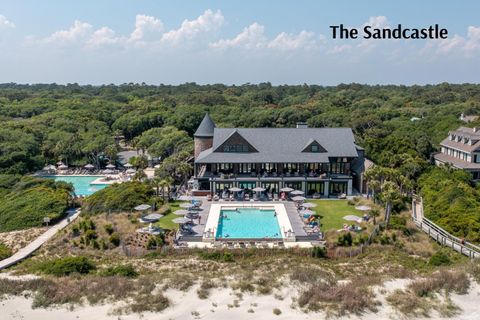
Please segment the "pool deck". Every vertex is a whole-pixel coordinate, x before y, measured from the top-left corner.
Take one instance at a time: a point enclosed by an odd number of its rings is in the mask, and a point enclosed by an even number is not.
[[[299,215],[296,207],[294,203],[290,201],[261,201],[257,202],[237,201],[239,202],[231,201],[208,201],[204,198],[199,198],[203,202],[200,208],[199,215],[201,218],[201,222],[199,225],[195,220],[195,224],[193,227],[194,234],[190,235],[189,237],[199,238],[196,240],[201,241],[207,224],[208,218],[212,204],[230,206],[246,206],[244,205],[253,206],[257,205],[260,206],[265,206],[284,205],[285,209],[287,215],[293,231],[296,237],[301,236],[307,236],[306,232],[303,228],[304,224]]]

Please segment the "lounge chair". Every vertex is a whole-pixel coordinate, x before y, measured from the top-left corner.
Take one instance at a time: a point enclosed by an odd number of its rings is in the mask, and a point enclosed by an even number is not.
[[[213,200],[214,201],[219,201],[219,196],[218,195],[214,195]]]
[[[278,194],[274,194],[274,201],[278,201],[279,199]]]
[[[246,192],[244,199],[245,201],[249,201],[250,199],[250,195],[247,193]]]
[[[212,197],[209,193],[209,195],[207,195],[207,201],[212,201]]]

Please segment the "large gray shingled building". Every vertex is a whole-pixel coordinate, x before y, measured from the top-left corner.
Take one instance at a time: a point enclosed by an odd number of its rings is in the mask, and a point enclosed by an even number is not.
[[[434,159],[436,164],[439,165],[449,164],[455,168],[471,172],[473,180],[480,180],[480,128],[473,128],[461,127],[456,130],[449,132],[447,137],[440,144],[441,148],[441,152],[434,154]]]
[[[308,197],[335,197],[343,194],[348,195],[363,191],[364,150],[355,144],[354,136],[350,128],[310,128],[304,123],[297,124],[297,128],[217,128],[207,113],[194,135],[195,150],[194,179],[194,191],[198,194],[220,194],[233,187],[240,187],[248,192],[257,187],[265,188],[267,193],[278,194],[280,189],[286,187],[304,191]]]

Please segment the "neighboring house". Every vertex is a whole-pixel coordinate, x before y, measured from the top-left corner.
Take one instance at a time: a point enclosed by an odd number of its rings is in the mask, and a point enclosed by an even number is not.
[[[473,128],[461,127],[454,131],[450,131],[447,138],[440,143],[441,148],[441,152],[434,154],[435,163],[438,165],[449,164],[456,168],[471,172],[474,180],[480,179],[480,128]]]
[[[459,118],[460,120],[465,122],[468,123],[475,121],[478,119],[478,116],[474,115],[471,115],[467,116],[463,113],[462,113]]]
[[[351,128],[310,128],[304,123],[297,124],[297,128],[217,128],[207,113],[194,135],[195,150],[194,181],[194,194],[214,193],[218,194],[233,187],[237,187],[248,190],[258,187],[265,188],[268,193],[278,194],[280,189],[286,187],[304,191],[307,196],[329,197],[343,194],[352,195],[355,187],[357,192],[363,192],[364,150],[356,145]]]

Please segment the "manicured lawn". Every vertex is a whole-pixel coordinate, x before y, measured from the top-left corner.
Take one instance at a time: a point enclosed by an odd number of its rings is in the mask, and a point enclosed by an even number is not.
[[[344,216],[349,215],[354,215],[362,217],[362,212],[355,209],[354,206],[348,205],[347,200],[311,200],[307,202],[312,202],[318,205],[314,208],[312,208],[321,218],[321,231],[327,231],[331,229],[341,229],[345,223],[353,223],[343,219]]]
[[[172,230],[174,229],[178,229],[178,224],[172,222],[173,219],[181,217],[174,214],[172,213],[175,211],[181,208],[179,206],[181,202],[174,201],[170,201],[168,205],[170,206],[170,210],[168,214],[161,218],[161,219],[155,224],[161,228],[166,229]]]

